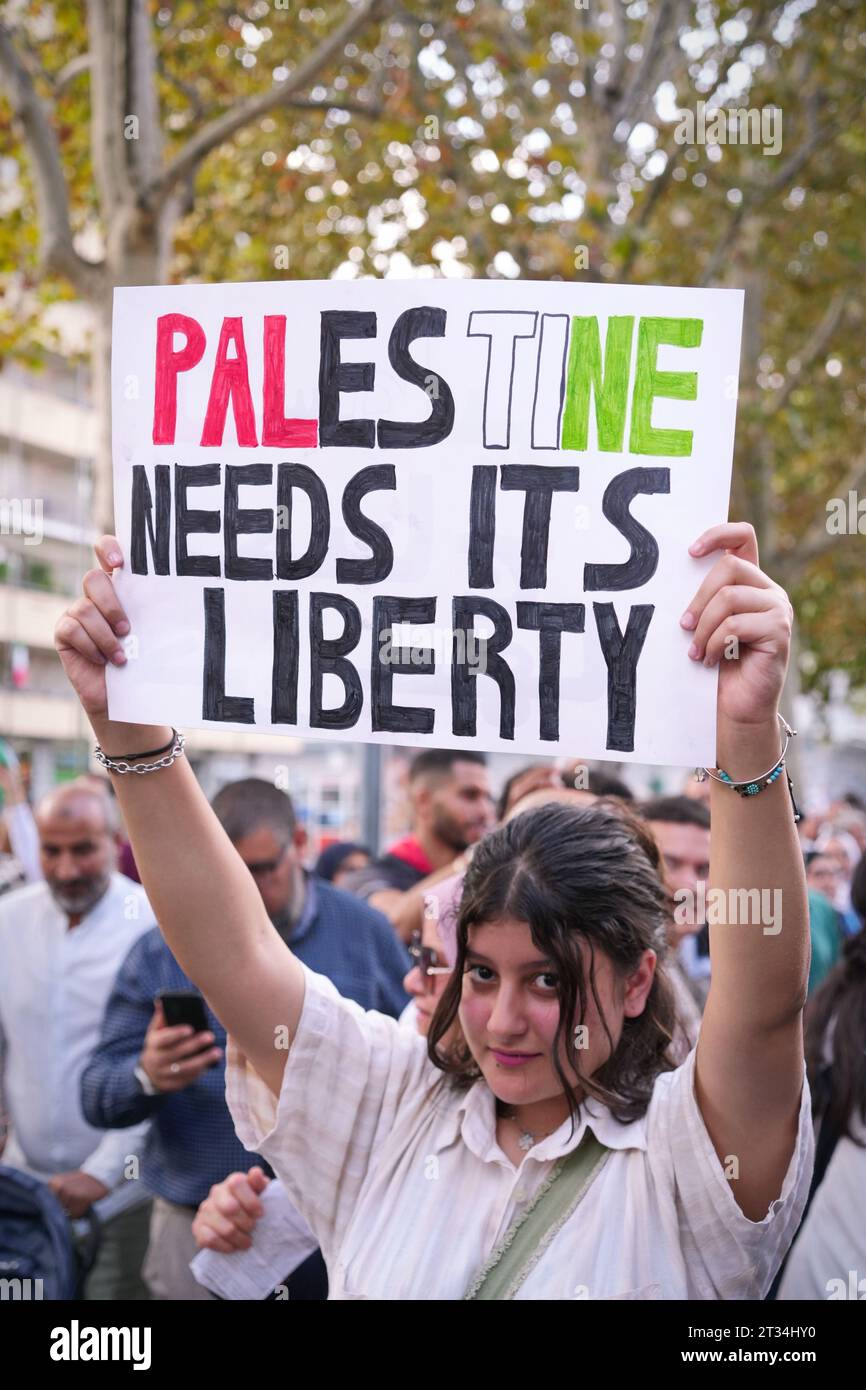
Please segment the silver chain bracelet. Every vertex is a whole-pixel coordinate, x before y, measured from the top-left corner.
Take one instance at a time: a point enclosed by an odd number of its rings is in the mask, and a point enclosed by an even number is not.
[[[185,738],[182,733],[176,732],[173,746],[167,755],[152,763],[133,763],[122,759],[115,760],[106,755],[102,748],[97,744],[94,750],[94,758],[109,771],[121,775],[132,773],[142,775],[154,772],[171,766],[184,752]]]

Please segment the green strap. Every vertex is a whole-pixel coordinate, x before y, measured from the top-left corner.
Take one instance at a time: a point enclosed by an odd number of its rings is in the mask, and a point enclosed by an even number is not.
[[[464,1300],[503,1300],[512,1299],[557,1233],[574,1211],[611,1152],[587,1127],[581,1142],[574,1151],[559,1162],[523,1214],[514,1220],[503,1239],[481,1268],[464,1296]]]

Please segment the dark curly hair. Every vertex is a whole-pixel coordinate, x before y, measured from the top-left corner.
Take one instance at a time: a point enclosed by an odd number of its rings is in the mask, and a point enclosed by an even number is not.
[[[666,951],[666,921],[670,903],[661,878],[658,849],[646,825],[619,800],[574,807],[557,803],[521,813],[479,842],[465,878],[457,925],[457,962],[434,1015],[428,1035],[428,1055],[458,1086],[469,1086],[480,1073],[464,1039],[443,1050],[438,1046],[458,1017],[470,927],[510,919],[528,923],[534,945],[553,962],[559,981],[560,1013],[552,1059],[574,1122],[580,1104],[560,1062],[560,1048],[580,1079],[581,1089],[608,1106],[616,1118],[627,1124],[645,1113],[658,1073],[674,1068],[668,1053],[674,1026],[674,1002],[662,964]],[[624,1020],[621,1038],[609,1058],[592,1076],[583,1076],[574,1042],[575,1026],[585,1017],[590,989],[612,1047],[613,1041],[595,988],[596,953],[605,953],[621,980],[634,971],[647,947],[656,951],[660,962],[642,1015]],[[584,970],[581,941],[590,949],[589,979]]]

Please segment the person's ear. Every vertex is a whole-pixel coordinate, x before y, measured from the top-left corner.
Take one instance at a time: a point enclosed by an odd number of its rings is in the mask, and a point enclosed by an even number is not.
[[[428,815],[431,798],[431,788],[425,783],[419,783],[414,790],[411,799],[415,815],[421,817],[425,817]]]
[[[306,848],[308,841],[308,837],[306,829],[301,824],[297,824],[293,833],[292,842],[296,850],[300,853]]]
[[[644,952],[637,968],[626,978],[624,994],[624,1013],[626,1017],[638,1017],[643,1013],[647,999],[653,985],[657,960],[657,955],[653,950],[648,948]]]

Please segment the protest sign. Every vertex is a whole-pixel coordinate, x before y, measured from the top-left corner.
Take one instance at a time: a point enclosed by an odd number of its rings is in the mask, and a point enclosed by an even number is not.
[[[116,526],[127,561],[116,582],[132,626],[126,667],[107,670],[110,718],[354,740],[689,765],[714,763],[716,673],[689,661],[680,616],[711,562],[691,559],[686,548],[705,528],[727,520],[743,298],[739,291],[420,279],[123,288],[115,292],[113,340],[113,432]]]

